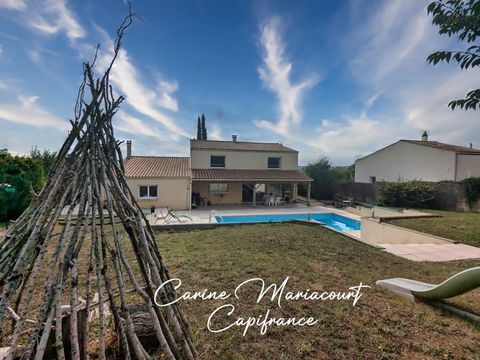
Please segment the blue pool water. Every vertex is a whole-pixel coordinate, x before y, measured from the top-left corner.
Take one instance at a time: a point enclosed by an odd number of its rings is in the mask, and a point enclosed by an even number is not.
[[[244,223],[267,222],[279,222],[291,220],[308,220],[308,214],[282,214],[280,215],[259,215],[237,216],[217,216],[215,217],[218,223]],[[315,220],[338,231],[360,230],[361,226],[359,221],[355,220],[333,213],[324,213],[320,214],[310,214],[310,219]]]

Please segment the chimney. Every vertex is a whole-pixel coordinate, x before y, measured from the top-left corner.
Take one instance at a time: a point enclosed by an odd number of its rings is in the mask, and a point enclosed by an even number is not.
[[[470,143],[469,145],[470,149],[473,149],[473,143]]]
[[[127,140],[127,154],[126,158],[128,159],[131,158],[132,154],[132,142],[131,140]]]
[[[237,135],[233,134],[235,135],[232,135],[232,140],[233,142],[237,142]]]
[[[428,135],[427,131],[424,131],[422,135],[422,141],[426,141],[424,142],[428,141]]]

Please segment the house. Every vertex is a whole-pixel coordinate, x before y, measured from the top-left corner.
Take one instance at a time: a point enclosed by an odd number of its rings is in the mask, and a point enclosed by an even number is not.
[[[425,131],[421,140],[400,140],[386,147],[357,160],[355,164],[355,182],[364,183],[372,183],[379,181],[417,180],[435,182],[444,180],[459,181],[472,176],[480,176],[480,149],[454,145],[428,140],[428,135]]]
[[[176,210],[190,210],[192,206],[224,204],[243,204],[248,203],[254,206],[262,199],[262,195],[271,193],[280,197],[287,202],[297,201],[298,183],[307,183],[309,195],[311,178],[298,171],[298,151],[277,143],[237,141],[237,136],[233,135],[231,141],[203,140],[190,140],[190,157],[132,156],[132,141],[127,142],[127,156],[124,163],[127,182],[141,208],[160,207],[169,207]]]

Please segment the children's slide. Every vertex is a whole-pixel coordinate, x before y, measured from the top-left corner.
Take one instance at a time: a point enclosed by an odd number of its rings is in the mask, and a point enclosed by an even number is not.
[[[480,287],[480,267],[475,267],[463,271],[456,274],[439,284],[431,284],[403,278],[396,278],[376,281],[376,285],[386,288],[403,297],[415,302],[424,302],[444,308],[444,309],[465,317],[480,323],[480,316],[471,313],[458,308],[451,304],[446,303],[442,300],[461,295]]]
[[[376,284],[389,289],[397,293],[403,293],[412,295],[422,299],[431,300],[439,300],[449,298],[460,295],[480,287],[480,267],[474,267],[456,274],[439,284],[431,284],[403,278],[396,278],[377,281]]]

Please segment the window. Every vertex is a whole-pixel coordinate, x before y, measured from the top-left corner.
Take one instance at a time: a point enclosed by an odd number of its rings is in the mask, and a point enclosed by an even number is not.
[[[157,186],[155,185],[151,185],[153,186],[139,186],[139,197],[142,198],[156,198],[157,196]]]
[[[211,165],[209,165],[213,168],[225,168],[225,156],[211,156],[210,159]]]
[[[227,193],[228,191],[228,184],[226,183],[210,183],[209,186],[210,193]]]
[[[271,169],[280,169],[281,167],[281,158],[279,157],[268,157],[268,168]]]

